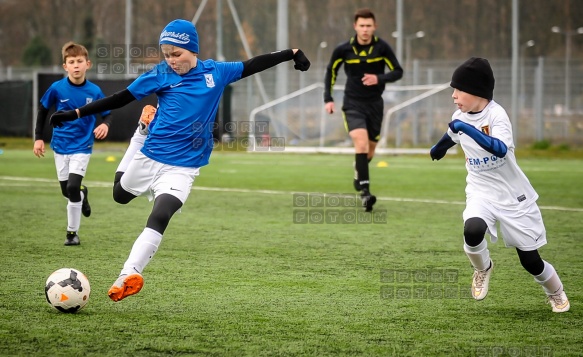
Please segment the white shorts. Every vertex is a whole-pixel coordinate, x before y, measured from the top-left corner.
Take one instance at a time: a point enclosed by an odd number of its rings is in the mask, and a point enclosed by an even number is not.
[[[499,209],[495,207],[490,203],[482,199],[471,199],[467,201],[466,208],[463,213],[463,218],[464,222],[468,219],[474,217],[482,218],[486,223],[488,227],[488,232],[494,244],[497,240],[497,228],[496,224],[498,221],[503,241],[507,247],[514,247],[524,251],[531,251],[539,248],[547,243],[546,236],[546,231],[538,204],[534,203],[518,210],[509,210]]]
[[[195,177],[199,175],[199,168],[191,168],[169,165],[158,162],[147,157],[139,150],[134,156],[120,182],[123,189],[137,196],[146,195],[150,201],[162,194],[169,194],[177,198],[184,204],[189,196]]]
[[[86,172],[90,159],[91,154],[85,154],[81,153],[75,154],[68,154],[66,155],[54,153],[55,164],[57,172],[57,176],[59,181],[64,181],[68,180],[70,174],[77,174],[83,177],[85,177]]]

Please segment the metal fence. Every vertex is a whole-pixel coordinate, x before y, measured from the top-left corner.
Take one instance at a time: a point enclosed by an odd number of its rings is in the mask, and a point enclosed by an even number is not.
[[[569,80],[569,108],[566,107],[565,60],[550,60],[542,58],[529,58],[523,60],[520,67],[517,104],[518,118],[511,118],[515,123],[514,128],[517,145],[529,145],[544,139],[554,145],[566,144],[575,147],[583,147],[583,60],[571,60]],[[445,89],[396,112],[387,139],[388,145],[394,147],[427,147],[442,135],[455,109],[450,89]],[[464,61],[421,61],[415,60],[401,81],[389,86],[402,86],[406,87],[448,83],[455,68]],[[264,103],[258,94],[253,81],[247,80],[235,84],[233,96],[233,119],[241,121],[248,120],[250,112]],[[496,82],[494,93],[494,99],[505,108],[511,117],[512,111],[512,64],[510,60],[491,60]],[[286,110],[273,110],[286,118],[275,118],[280,122],[294,122],[298,106],[306,113],[313,116],[313,123],[319,123],[321,112],[317,109],[323,107],[323,93],[314,91],[307,93],[305,99],[294,98],[288,103],[281,104]],[[315,66],[316,70],[300,74],[290,69],[288,88],[289,93],[322,81],[323,75],[322,66]],[[417,91],[389,91],[384,94],[386,110],[423,93],[425,89]],[[276,79],[274,72],[269,71],[261,74],[267,93],[275,93]],[[301,139],[291,133],[285,133],[287,141]],[[341,93],[337,93],[335,100],[339,108],[341,101]],[[344,75],[340,74],[338,85],[343,85]],[[311,125],[310,131],[317,125]]]
[[[514,130],[518,145],[529,145],[537,141],[547,140],[556,146],[562,144],[578,147],[583,146],[583,60],[570,60],[569,72],[565,70],[565,60],[535,58],[526,58],[519,62],[518,118],[510,118],[516,123]],[[442,135],[454,109],[451,90],[446,89],[395,112],[387,138],[387,146],[392,147],[427,147]],[[287,142],[293,143],[303,139],[301,134],[319,130],[315,124],[322,120],[323,96],[322,90],[315,90],[280,104],[264,114],[278,132],[273,134],[283,137]],[[233,84],[230,109],[232,122],[246,122],[254,109],[276,99],[277,71],[272,69]],[[414,60],[402,80],[389,86],[408,86],[447,83],[456,67],[464,61]],[[507,109],[508,115],[512,113],[512,68],[510,60],[490,60],[496,80],[494,99]],[[315,63],[309,72],[296,72],[288,65],[286,93],[290,93],[322,81],[324,74],[324,63]],[[31,81],[35,72],[40,69],[21,68],[0,68],[0,81]],[[421,94],[425,90],[413,91],[396,91],[386,90],[386,110]],[[127,75],[99,75],[93,70],[87,75],[91,79],[128,79]],[[0,98],[0,107],[6,108],[10,97],[3,94]],[[24,121],[31,122],[31,112],[23,110],[21,114]],[[56,67],[41,69],[45,72],[62,73],[62,68]],[[341,90],[335,96],[337,107],[341,106]],[[345,76],[342,72],[337,84],[341,86]],[[267,98],[259,92],[259,87],[264,87]],[[300,118],[305,127],[298,127]],[[346,133],[335,133],[346,138]],[[330,145],[339,145],[337,141]]]

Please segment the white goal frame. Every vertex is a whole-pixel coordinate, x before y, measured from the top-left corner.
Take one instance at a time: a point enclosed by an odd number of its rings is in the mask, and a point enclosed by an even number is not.
[[[403,109],[444,90],[450,87],[450,83],[421,85],[399,86],[387,86],[384,90],[397,92],[404,91],[425,91],[396,105],[388,109],[384,116],[381,131],[381,138],[377,147],[374,153],[381,154],[424,154],[428,153],[428,148],[387,148],[388,137],[391,121],[393,114]],[[255,150],[256,137],[254,131],[256,118],[257,114],[263,111],[271,109],[275,106],[312,91],[324,88],[324,83],[320,82],[310,85],[254,108],[250,113],[249,118],[249,144],[246,151],[257,151],[266,152],[265,150]],[[320,140],[320,146],[286,146],[284,150],[279,150],[275,151],[267,150],[267,152],[312,153],[347,154],[354,154],[354,147],[324,147],[324,138],[321,134]],[[322,104],[320,123],[321,133],[325,131],[326,122],[324,105]],[[333,90],[344,90],[344,85],[334,85]]]

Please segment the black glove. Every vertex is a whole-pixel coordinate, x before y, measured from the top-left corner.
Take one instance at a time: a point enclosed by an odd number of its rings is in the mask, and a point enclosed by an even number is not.
[[[73,110],[68,110],[70,111],[58,111],[52,114],[50,118],[49,122],[52,127],[61,127],[63,126],[63,122],[68,121],[72,121],[78,119],[77,111]]]
[[[294,69],[302,71],[306,71],[308,70],[310,66],[310,62],[304,54],[302,50],[298,49],[298,51],[294,54],[293,59],[295,64],[294,65]]]

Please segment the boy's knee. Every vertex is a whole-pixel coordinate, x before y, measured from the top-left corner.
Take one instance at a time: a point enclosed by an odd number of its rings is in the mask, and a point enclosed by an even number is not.
[[[121,180],[122,176],[123,176],[124,172],[118,171],[115,173],[114,182],[114,186],[118,184]]]
[[[114,192],[113,197],[114,201],[119,204],[126,204],[130,202],[130,201],[127,200],[122,198],[123,197],[116,196]]]
[[[62,195],[66,198],[68,198],[69,193],[68,195],[67,187],[68,181],[59,181],[61,191]]]
[[[485,221],[478,217],[472,217],[465,221],[464,226],[464,239],[466,244],[471,247],[474,247],[479,245],[483,239],[487,229],[487,225]]]
[[[542,273],[544,269],[544,262],[540,256],[538,250],[526,251],[521,250],[516,248],[521,264],[525,270],[526,270],[531,274],[536,276]]]
[[[113,198],[116,203],[122,204],[126,204],[133,200],[136,196],[126,191],[122,188],[120,183],[116,183],[114,186],[113,191]]]
[[[72,183],[70,179],[69,182],[66,187],[66,193],[65,197],[68,197],[71,202],[80,202],[81,200],[80,184]]]

